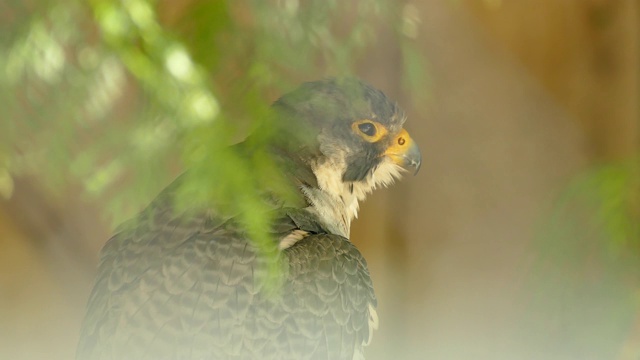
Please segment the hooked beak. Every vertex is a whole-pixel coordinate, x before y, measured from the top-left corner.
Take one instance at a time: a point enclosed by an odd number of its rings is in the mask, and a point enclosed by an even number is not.
[[[390,147],[385,151],[384,155],[392,159],[393,162],[405,169],[413,173],[414,175],[417,174],[421,164],[421,154],[417,145],[409,135],[405,129],[402,129],[395,137]]]

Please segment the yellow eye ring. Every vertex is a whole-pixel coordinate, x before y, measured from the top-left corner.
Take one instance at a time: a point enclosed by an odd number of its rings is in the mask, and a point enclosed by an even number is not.
[[[366,119],[355,121],[352,125],[352,130],[366,141],[372,143],[377,141],[384,137],[387,133],[387,129],[381,124],[377,122]]]

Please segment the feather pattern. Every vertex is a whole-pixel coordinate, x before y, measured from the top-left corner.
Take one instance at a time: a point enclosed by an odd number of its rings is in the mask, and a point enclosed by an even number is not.
[[[364,258],[346,238],[330,234],[314,234],[304,237],[282,251],[280,260],[286,280],[277,293],[265,292],[259,279],[265,267],[252,245],[230,221],[216,225],[206,214],[170,217],[171,210],[144,214],[137,227],[125,230],[111,238],[103,251],[97,280],[91,297],[78,351],[78,359],[352,359],[355,353],[369,338],[369,307],[377,303]]]

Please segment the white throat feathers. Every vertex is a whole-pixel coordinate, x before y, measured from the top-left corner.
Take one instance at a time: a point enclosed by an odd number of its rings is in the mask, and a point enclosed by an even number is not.
[[[323,223],[327,230],[334,234],[349,238],[351,221],[356,218],[359,208],[359,202],[365,199],[368,194],[379,186],[385,187],[391,185],[395,179],[399,178],[404,170],[386,156],[377,166],[372,169],[362,181],[343,181],[342,178],[346,168],[344,161],[337,162],[326,159],[323,161],[310,164],[317,180],[318,188],[303,186],[302,190],[311,205],[307,210],[314,213]]]

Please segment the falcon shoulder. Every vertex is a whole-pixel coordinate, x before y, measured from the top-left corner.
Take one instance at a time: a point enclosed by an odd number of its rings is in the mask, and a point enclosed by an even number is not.
[[[377,321],[374,308],[376,301],[365,260],[352,243],[339,235],[321,234],[309,235],[281,252],[279,260],[283,270],[284,281],[278,291],[267,291],[263,282],[267,259],[257,255],[256,249],[231,220],[225,222],[215,219],[208,214],[174,216],[171,209],[154,206],[153,210],[110,239],[103,251],[95,286],[90,298],[77,359],[350,359],[359,357]],[[296,224],[288,218],[281,222],[280,231],[289,223],[292,232]]]

